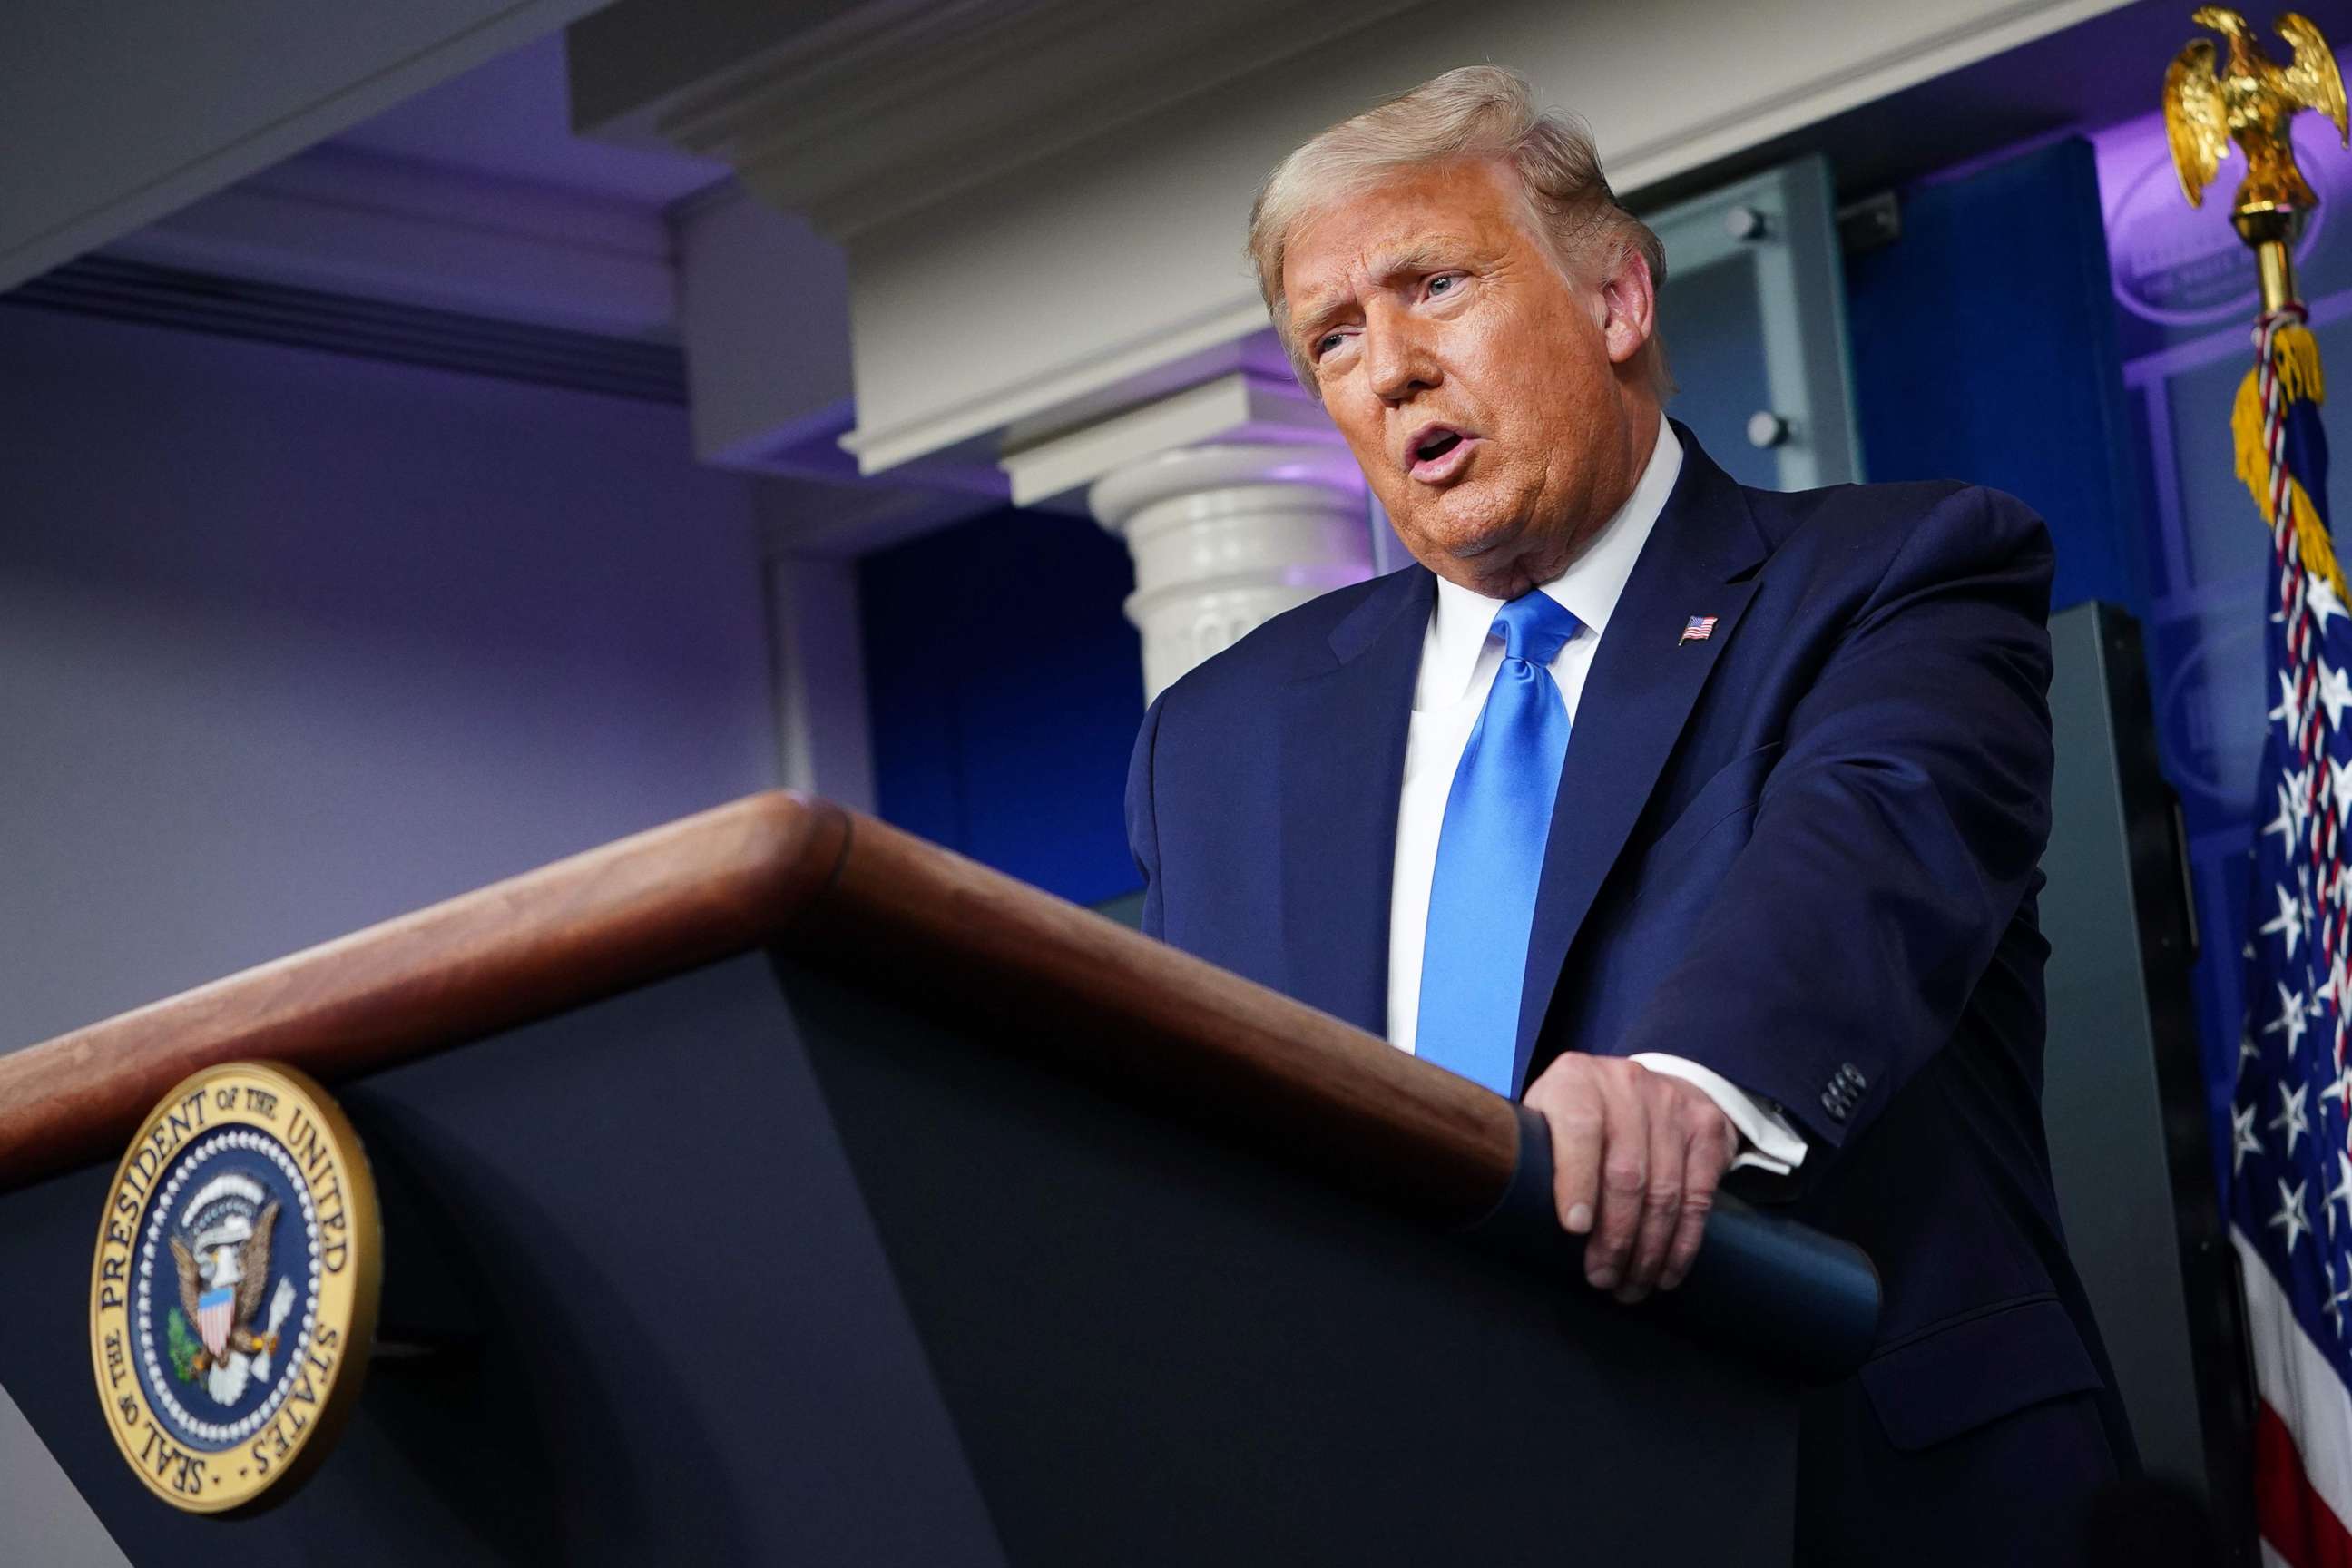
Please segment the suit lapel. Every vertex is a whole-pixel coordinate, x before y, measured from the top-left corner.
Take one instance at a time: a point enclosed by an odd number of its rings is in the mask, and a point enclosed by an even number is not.
[[[1738,487],[1707,458],[1687,430],[1675,426],[1685,454],[1683,469],[1608,623],[1580,699],[1556,802],[1530,933],[1517,1036],[1515,1081],[1522,1087],[1564,961],[1599,890],[1648,799],[1717,657],[1732,637],[1757,584],[1736,580],[1760,562],[1766,551]],[[1715,624],[1705,640],[1680,640],[1692,616],[1714,616]]]
[[[1286,989],[1298,999],[1377,1035],[1386,1034],[1389,927],[1398,806],[1414,687],[1435,587],[1433,574],[1415,565],[1385,578],[1328,637],[1332,665],[1306,673],[1283,689],[1279,845]]]

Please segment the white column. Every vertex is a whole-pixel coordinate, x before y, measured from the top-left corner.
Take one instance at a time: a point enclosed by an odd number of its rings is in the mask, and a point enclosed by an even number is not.
[[[1324,443],[1219,443],[1175,448],[1123,465],[1095,482],[1087,493],[1090,509],[1104,527],[1125,539],[1134,561],[1138,586],[1124,605],[1141,635],[1147,701],[1198,664],[1276,615],[1334,588],[1367,578],[1373,569],[1363,476],[1345,448]]]
[[[857,810],[873,812],[876,801],[855,562],[848,559],[779,554],[766,562],[779,784],[784,788],[806,791]]]

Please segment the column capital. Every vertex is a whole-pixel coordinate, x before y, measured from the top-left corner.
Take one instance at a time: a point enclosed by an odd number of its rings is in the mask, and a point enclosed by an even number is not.
[[[1107,529],[1124,537],[1135,564],[1137,588],[1126,602],[1127,614],[1141,633],[1147,700],[1272,616],[1371,574],[1370,516],[1361,474],[1345,448],[1325,442],[1252,443],[1222,442],[1163,451],[1136,460],[1096,481],[1087,493],[1090,509]]]
[[[1360,469],[1345,447],[1324,442],[1270,443],[1224,441],[1165,450],[1129,463],[1097,479],[1087,490],[1088,510],[1107,529],[1132,539],[1144,512],[1164,520],[1168,503],[1180,503],[1180,510],[1199,510],[1192,501],[1202,496],[1223,498],[1206,504],[1230,507],[1232,492],[1265,488],[1316,487],[1359,515],[1364,515],[1366,485]]]
[[[1007,429],[999,459],[1015,506],[1027,506],[1095,483],[1108,474],[1140,472],[1157,454],[1212,447],[1255,449],[1267,446],[1328,448],[1348,463],[1340,437],[1318,402],[1292,381],[1246,367],[1115,405],[1107,410],[1066,411]]]

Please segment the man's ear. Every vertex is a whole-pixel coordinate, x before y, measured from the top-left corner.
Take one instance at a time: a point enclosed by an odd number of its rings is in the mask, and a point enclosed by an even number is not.
[[[1629,246],[1622,251],[1601,283],[1601,319],[1600,323],[1608,356],[1613,363],[1623,365],[1633,360],[1652,339],[1654,324],[1655,293],[1649,268],[1640,250]]]

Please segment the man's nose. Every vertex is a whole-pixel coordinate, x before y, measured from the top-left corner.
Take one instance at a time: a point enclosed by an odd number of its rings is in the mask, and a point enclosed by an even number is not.
[[[1367,325],[1367,361],[1371,388],[1385,402],[1401,403],[1422,392],[1434,387],[1442,378],[1433,357],[1418,334],[1405,326],[1381,327]]]

